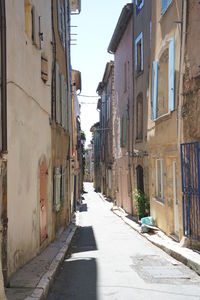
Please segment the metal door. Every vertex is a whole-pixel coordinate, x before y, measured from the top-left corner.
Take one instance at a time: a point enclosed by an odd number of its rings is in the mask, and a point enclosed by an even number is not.
[[[200,192],[199,154],[199,142],[193,142],[191,143],[187,143],[181,144],[181,157],[182,179],[183,205],[183,222],[184,232],[185,236],[195,240],[200,240]]]
[[[45,161],[44,160],[40,166],[40,244],[44,243],[43,242],[47,237],[47,169]]]

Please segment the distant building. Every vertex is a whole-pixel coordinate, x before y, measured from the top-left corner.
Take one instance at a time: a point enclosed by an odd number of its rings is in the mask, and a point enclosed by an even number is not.
[[[94,153],[92,144],[90,144],[85,151],[85,159],[86,163],[85,172],[84,181],[89,182],[93,182],[94,180]]]
[[[115,198],[115,177],[114,154],[114,129],[113,125],[114,101],[114,62],[110,61],[106,66],[102,81],[98,84],[97,90],[98,94],[101,98],[99,99],[98,106],[100,117],[100,125],[101,147],[101,192],[113,201]]]

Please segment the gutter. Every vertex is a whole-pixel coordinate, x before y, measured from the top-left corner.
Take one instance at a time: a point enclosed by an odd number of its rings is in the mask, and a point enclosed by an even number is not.
[[[2,134],[1,157],[0,180],[1,191],[0,195],[1,215],[1,223],[2,227],[1,232],[1,242],[0,240],[1,248],[1,255],[0,259],[2,260],[2,269],[4,280],[4,285],[7,286],[7,230],[8,226],[7,207],[7,71],[6,58],[7,60],[6,53],[6,15],[5,0],[0,0],[0,30],[1,52],[1,58],[0,56],[1,62],[1,122]]]
[[[5,4],[5,0],[1,0],[0,3],[0,14],[1,18],[0,22],[0,26],[1,34],[0,32],[1,46],[1,109],[2,129],[2,144],[1,155],[7,154],[7,76],[6,55],[6,21]]]

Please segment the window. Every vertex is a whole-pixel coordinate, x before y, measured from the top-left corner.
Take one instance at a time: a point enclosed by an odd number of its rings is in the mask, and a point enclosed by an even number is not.
[[[135,68],[137,73],[141,72],[143,69],[143,33],[140,33],[140,34],[137,38],[135,42]]]
[[[136,110],[136,140],[142,140],[143,138],[143,96],[141,92],[137,97]]]
[[[136,15],[138,15],[144,4],[144,0],[135,0],[136,8]]]
[[[161,15],[163,15],[166,11],[170,4],[172,0],[161,0]]]
[[[63,2],[61,1],[63,0],[57,0],[57,18],[58,30],[61,41],[63,45],[63,47],[65,47],[66,37],[65,39],[66,35],[66,28],[65,23],[66,25],[65,14],[65,7]]]
[[[68,93],[67,84],[64,75],[59,73],[59,66],[57,62],[56,63],[56,94],[55,115],[57,124],[60,124],[66,130],[67,130],[67,126],[68,106],[67,107],[68,101],[67,102],[68,97]]]
[[[175,39],[173,38],[170,42],[168,48],[164,50],[159,60],[153,62],[152,71],[152,118],[153,120],[164,115],[169,112],[173,111],[175,108]]]
[[[158,199],[163,201],[164,196],[163,189],[163,160],[161,159],[156,159],[156,196]]]
[[[42,80],[46,83],[48,80],[48,61],[47,57],[44,52],[41,54],[41,76]]]

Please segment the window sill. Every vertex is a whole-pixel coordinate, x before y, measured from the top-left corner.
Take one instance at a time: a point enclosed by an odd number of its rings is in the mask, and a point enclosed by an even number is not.
[[[165,204],[164,198],[161,198],[157,196],[154,196],[154,200],[158,203],[164,206]]]
[[[165,120],[170,119],[172,114],[172,110],[171,112],[169,112],[156,118],[155,120],[154,118],[154,122],[158,123]]]

